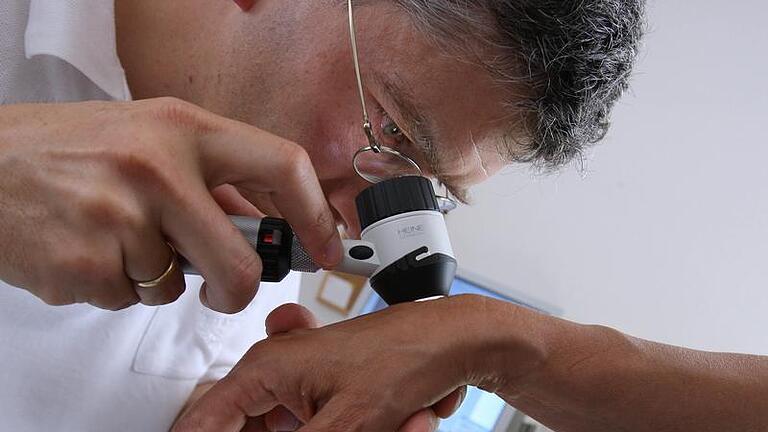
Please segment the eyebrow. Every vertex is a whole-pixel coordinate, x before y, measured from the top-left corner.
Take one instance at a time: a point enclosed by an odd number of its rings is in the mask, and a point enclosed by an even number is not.
[[[435,138],[436,134],[434,123],[431,119],[423,114],[416,104],[414,95],[403,85],[404,81],[395,73],[396,80],[392,80],[378,73],[374,73],[373,79],[383,88],[386,94],[393,102],[400,115],[406,123],[403,128],[411,134],[415,145],[421,152],[438,181],[446,187],[452,194],[461,199],[466,195],[466,190],[453,185],[441,171],[442,165],[440,155],[435,145]]]

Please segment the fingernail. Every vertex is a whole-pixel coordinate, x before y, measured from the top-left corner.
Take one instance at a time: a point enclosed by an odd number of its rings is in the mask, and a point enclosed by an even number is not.
[[[327,267],[332,267],[336,265],[341,261],[342,257],[342,245],[339,239],[333,239],[326,247],[324,257],[324,262]]]

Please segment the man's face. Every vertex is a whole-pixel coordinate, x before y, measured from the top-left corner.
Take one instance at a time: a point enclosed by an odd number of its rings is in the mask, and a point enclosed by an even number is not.
[[[504,166],[498,147],[507,119],[500,94],[490,75],[482,68],[445,55],[414,27],[409,16],[388,2],[383,1],[356,9],[356,19],[360,59],[368,108],[375,132],[382,144],[396,149],[412,157],[428,175],[461,189],[483,181]],[[236,50],[228,67],[238,70],[239,79],[217,97],[226,97],[224,113],[296,142],[309,152],[324,190],[340,223],[354,236],[360,232],[353,199],[368,184],[355,174],[351,163],[355,151],[368,144],[362,129],[362,111],[356,85],[345,8],[318,5],[325,2],[287,2],[279,0],[266,7],[275,28],[268,32],[273,51],[268,57],[275,58],[267,63],[259,53],[247,48]],[[246,39],[247,30],[238,39]]]

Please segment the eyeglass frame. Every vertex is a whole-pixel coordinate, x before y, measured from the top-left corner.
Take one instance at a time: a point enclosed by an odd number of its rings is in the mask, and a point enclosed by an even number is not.
[[[370,180],[366,174],[362,173],[357,164],[358,159],[363,153],[371,152],[378,154],[385,153],[400,159],[410,165],[418,171],[419,175],[423,175],[421,167],[410,157],[401,152],[386,146],[380,144],[374,133],[367,107],[364,88],[359,60],[359,52],[357,44],[356,31],[353,8],[353,0],[347,0],[348,5],[349,25],[350,36],[356,80],[363,113],[363,129],[369,144],[357,150],[353,157],[353,167],[357,175],[370,183],[375,184],[376,182]],[[456,201],[452,199],[446,190],[445,196],[437,194],[435,196],[439,203],[441,211],[445,214],[455,209],[458,205]]]

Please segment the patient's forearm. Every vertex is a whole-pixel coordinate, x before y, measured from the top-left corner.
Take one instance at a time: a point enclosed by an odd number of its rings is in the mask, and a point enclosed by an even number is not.
[[[504,359],[502,355],[490,355],[490,362],[506,362],[508,373],[496,379],[498,393],[510,403],[555,429],[562,432],[629,431],[698,431],[768,431],[768,357],[700,352],[635,339],[604,327],[579,325],[555,319],[537,320],[531,331],[537,341],[542,361],[533,373],[521,376],[514,372],[515,358]],[[488,328],[503,328],[504,313],[490,314],[495,323]],[[488,366],[500,370],[499,363]],[[520,323],[513,316],[509,323]]]

